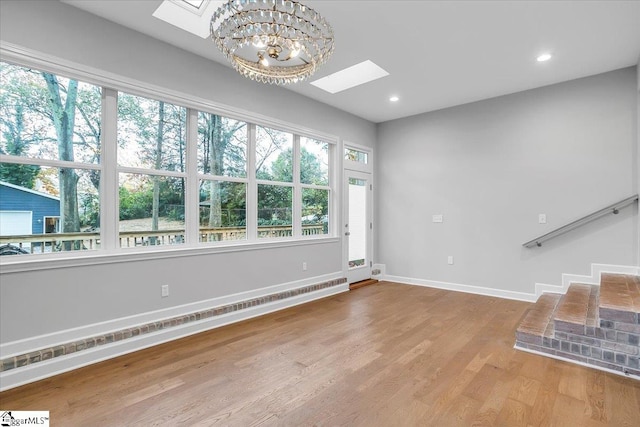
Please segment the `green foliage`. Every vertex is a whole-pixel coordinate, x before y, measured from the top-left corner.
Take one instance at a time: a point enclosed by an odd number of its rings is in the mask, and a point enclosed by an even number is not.
[[[119,198],[120,220],[126,220],[144,218],[149,217],[151,210],[153,195],[152,187],[147,188],[145,191],[135,190],[137,191],[130,191],[125,187],[121,186],[119,190]]]
[[[322,170],[320,162],[316,156],[308,151],[303,147],[301,147],[300,170],[300,179],[302,183],[311,184],[317,184],[322,185],[326,183],[326,177]],[[262,179],[266,179],[283,182],[293,182],[293,168],[292,149],[290,148],[281,152],[271,166],[271,173],[262,172]]]
[[[246,225],[246,185],[242,183],[226,182],[204,181],[201,183],[200,194],[201,205],[200,208],[200,219],[201,225],[224,227],[229,227],[242,226]],[[213,209],[219,209],[219,224],[209,224],[210,212],[213,204]],[[212,202],[210,198],[213,193],[216,199]]]
[[[313,189],[305,188],[302,192],[302,225],[313,225],[322,224],[324,234],[328,233],[328,212],[329,204],[328,197],[329,193],[327,190],[319,189]]]
[[[80,221],[81,227],[88,227],[96,229],[100,227],[99,195],[92,193],[83,193],[79,196],[80,200]]]
[[[0,180],[6,182],[31,189],[33,189],[35,185],[35,179],[40,171],[40,167],[35,165],[16,164],[6,163],[0,163]]]
[[[268,221],[272,221],[271,225],[283,225],[278,222],[284,220],[287,224],[291,224],[292,218],[291,214],[292,208],[292,198],[293,188],[275,185],[258,185],[258,220]]]
[[[147,177],[139,186],[133,190],[129,190],[126,186],[120,186],[119,191],[119,198],[120,220],[126,220],[148,218],[151,216],[153,201],[153,187],[152,180]],[[161,217],[178,220],[184,220],[184,206],[182,180],[177,178],[162,178],[159,183],[160,192],[159,199],[159,211]]]

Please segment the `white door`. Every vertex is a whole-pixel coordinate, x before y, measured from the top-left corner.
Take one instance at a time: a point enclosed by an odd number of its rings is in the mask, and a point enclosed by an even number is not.
[[[371,277],[372,229],[371,215],[372,193],[371,174],[357,171],[345,170],[344,192],[345,198],[344,204],[345,208],[344,217],[344,231],[346,250],[345,269],[349,283],[367,279]]]
[[[0,236],[21,235],[28,235],[32,234],[32,212],[28,211],[0,211]]]

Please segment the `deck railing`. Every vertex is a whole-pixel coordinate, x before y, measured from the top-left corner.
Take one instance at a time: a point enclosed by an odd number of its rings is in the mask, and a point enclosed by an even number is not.
[[[0,247],[10,245],[20,249],[20,253],[31,253],[54,252],[81,250],[92,250],[100,248],[100,232],[80,232],[78,233],[58,233],[0,236]],[[185,239],[185,229],[173,229],[171,230],[149,231],[132,231],[120,232],[119,237],[120,247],[125,248],[144,246],[171,245],[183,243]],[[246,229],[237,227],[220,227],[216,228],[199,228],[199,242],[207,242],[242,240],[246,238]],[[266,226],[258,227],[258,237],[263,238],[292,237],[292,226]],[[324,234],[322,223],[315,225],[302,225],[302,235],[307,236]]]

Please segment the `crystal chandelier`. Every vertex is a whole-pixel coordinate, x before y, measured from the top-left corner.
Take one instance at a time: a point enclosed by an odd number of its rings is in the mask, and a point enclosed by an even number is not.
[[[294,0],[230,0],[218,8],[211,18],[211,35],[216,44],[238,72],[244,76],[260,82],[281,85],[299,82],[311,76],[320,65],[327,61],[334,49],[333,30],[327,21],[314,10]]]

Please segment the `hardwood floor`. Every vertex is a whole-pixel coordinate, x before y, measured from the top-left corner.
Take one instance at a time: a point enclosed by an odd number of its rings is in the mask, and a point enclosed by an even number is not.
[[[234,426],[269,425],[302,426],[314,425],[419,426],[638,426],[640,418],[640,381],[514,350],[514,332],[529,303],[383,282],[361,289],[141,351],[1,393],[0,408],[4,410],[50,410],[51,426],[172,425],[199,426],[217,425]]]

